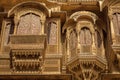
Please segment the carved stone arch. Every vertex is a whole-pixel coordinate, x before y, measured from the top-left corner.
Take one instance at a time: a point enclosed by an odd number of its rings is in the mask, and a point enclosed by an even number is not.
[[[96,20],[98,20],[98,16],[95,14],[91,12],[87,11],[80,11],[73,13],[69,18],[68,20],[63,27],[62,31],[63,29],[63,33],[64,31],[67,27],[70,27],[68,25],[72,24],[76,24],[76,26],[78,22],[83,20],[84,21],[90,21],[93,25],[96,24]]]
[[[31,1],[25,2],[24,2],[17,5],[11,9],[8,13],[8,17],[10,17],[14,16],[14,25],[15,23],[14,28],[14,34],[16,34],[18,27],[19,22],[22,16],[23,16],[30,13],[33,15],[31,16],[35,16],[33,17],[38,19],[30,19],[36,21],[38,22],[36,23],[33,22],[33,26],[35,24],[37,24],[42,27],[41,28],[40,30],[42,31],[38,33],[37,31],[37,34],[44,34],[44,24],[47,16],[48,18],[50,13],[49,12],[49,11],[46,6],[42,3],[40,3]],[[30,30],[34,33],[36,31],[32,30]]]
[[[120,4],[120,0],[116,0],[112,1],[112,0],[109,2],[109,6],[115,6],[116,4],[116,6]]]
[[[16,17],[21,18],[19,17],[28,13],[33,13],[39,16],[44,19],[45,19],[46,15],[41,11],[37,9],[33,8],[24,8],[22,9],[21,7],[20,10],[19,8],[15,14],[15,16],[18,16]]]
[[[70,17],[70,19],[75,19],[73,20],[78,21],[79,18],[85,18],[89,20],[91,20],[91,23],[92,21],[95,25],[97,18],[98,20],[98,16],[95,14],[91,12],[87,11],[80,11],[73,13]]]
[[[8,13],[8,17],[9,17],[13,15],[17,12],[17,10],[21,8],[22,9],[27,7],[28,8],[34,8],[39,10],[43,12],[46,16],[50,17],[51,13],[50,11],[49,13],[49,10],[44,3],[37,2],[33,1],[25,1],[27,2],[23,2],[18,4],[11,9]]]
[[[79,33],[80,39],[80,45],[92,45],[93,40],[92,39],[92,34],[89,28],[90,27],[84,26],[83,26],[80,31]]]
[[[64,33],[65,29],[69,29],[68,28],[70,29],[71,27],[75,27],[77,22],[72,19],[69,19],[64,25],[62,28],[62,33]]]
[[[15,13],[15,16],[14,16],[15,29],[14,29],[14,32],[16,34],[17,33],[18,26],[22,17],[26,15],[27,16],[27,13],[29,15],[30,13],[32,16],[31,16],[32,19],[29,19],[33,21],[33,26],[34,24],[39,24],[40,27],[39,29],[40,29],[40,33],[37,32],[37,34],[41,34],[42,33],[42,29],[44,27],[44,22],[45,22],[46,15],[42,12],[40,10],[34,8],[23,8],[23,9],[20,8],[20,9],[17,10],[17,12]],[[35,21],[36,23],[34,23]],[[33,16],[33,18],[32,17]],[[36,17],[36,19],[35,18]],[[34,19],[33,18],[34,18]],[[27,19],[28,20],[28,19]],[[24,21],[25,22],[25,21]],[[43,26],[42,26],[43,25]],[[32,27],[33,28],[33,27]],[[36,27],[37,28],[37,27]],[[35,28],[34,28],[35,29]],[[33,30],[34,31],[34,30]]]
[[[42,26],[41,17],[40,16],[30,12],[31,13],[28,13],[21,15],[18,21],[17,22],[19,23],[14,22],[16,23],[15,26],[15,30],[14,28],[15,34],[24,35],[31,35],[29,34],[35,35],[39,35],[42,31]]]
[[[94,27],[94,23],[93,25],[90,21],[86,20],[82,20],[80,21],[76,24],[77,28],[77,30],[79,30],[80,32],[81,28],[86,27],[87,27],[90,31],[93,35],[95,31]]]

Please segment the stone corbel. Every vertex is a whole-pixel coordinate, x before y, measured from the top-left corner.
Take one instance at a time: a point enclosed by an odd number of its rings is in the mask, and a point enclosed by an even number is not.
[[[99,3],[100,11],[102,11],[102,7],[104,0],[99,0]]]

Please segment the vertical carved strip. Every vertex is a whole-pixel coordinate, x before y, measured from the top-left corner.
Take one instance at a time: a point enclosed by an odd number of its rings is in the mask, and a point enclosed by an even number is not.
[[[69,33],[70,35],[68,28],[66,33],[67,45],[67,57],[69,62],[70,58],[70,46],[69,43],[70,45],[69,39],[70,41],[70,37]]]
[[[44,25],[45,21],[42,20],[41,22],[41,26],[42,30],[40,31],[42,31],[41,34],[44,34]]]
[[[112,17],[112,19],[110,19],[112,22],[113,23],[113,27],[115,28],[113,29],[116,32],[117,35],[119,35],[119,25],[118,25],[118,17],[117,14],[115,14],[111,16]],[[113,16],[113,17],[112,16]]]
[[[85,44],[85,37],[84,30],[81,30],[80,33],[80,44],[83,45]]]
[[[2,27],[3,27],[2,39],[1,46],[1,50],[3,50],[3,46],[7,45],[8,44],[9,32],[10,34],[11,21],[6,19],[3,21],[3,23]]]
[[[15,13],[14,22],[14,33],[15,35],[17,31],[17,27],[18,21],[19,21],[17,16],[16,15]]]
[[[7,45],[8,43],[9,36],[11,24],[10,20],[9,22],[8,20],[5,28],[5,36],[4,34],[5,38],[5,42],[4,45]]]
[[[116,16],[117,20],[116,18],[117,22],[118,32],[119,35],[120,33],[120,14],[118,13],[116,13]]]
[[[92,47],[92,53],[95,54],[96,54],[96,50],[95,41],[95,35],[94,34],[96,33],[92,33],[92,38],[93,42]]]
[[[114,19],[113,20],[111,15],[110,17],[110,25],[112,37],[113,44],[116,43],[115,30],[113,23]]]

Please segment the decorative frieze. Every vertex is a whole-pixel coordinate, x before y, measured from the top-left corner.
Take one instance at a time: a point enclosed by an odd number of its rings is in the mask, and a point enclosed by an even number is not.
[[[42,72],[42,68],[43,62],[44,60],[43,55],[40,51],[36,50],[32,51],[33,50],[12,50],[11,55],[11,61],[12,59],[11,65],[12,63],[11,67],[13,68],[13,72],[16,73],[20,72],[24,73],[25,72],[29,72],[30,70],[31,74],[33,72]]]

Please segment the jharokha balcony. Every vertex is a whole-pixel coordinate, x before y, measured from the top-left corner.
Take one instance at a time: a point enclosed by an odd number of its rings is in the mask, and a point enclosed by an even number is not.
[[[45,37],[46,39],[45,35],[11,35],[10,38],[10,48],[11,52],[10,50],[11,62],[11,67],[14,75],[15,74],[39,74],[37,73],[41,74],[43,69],[42,68],[44,62],[45,50]]]

